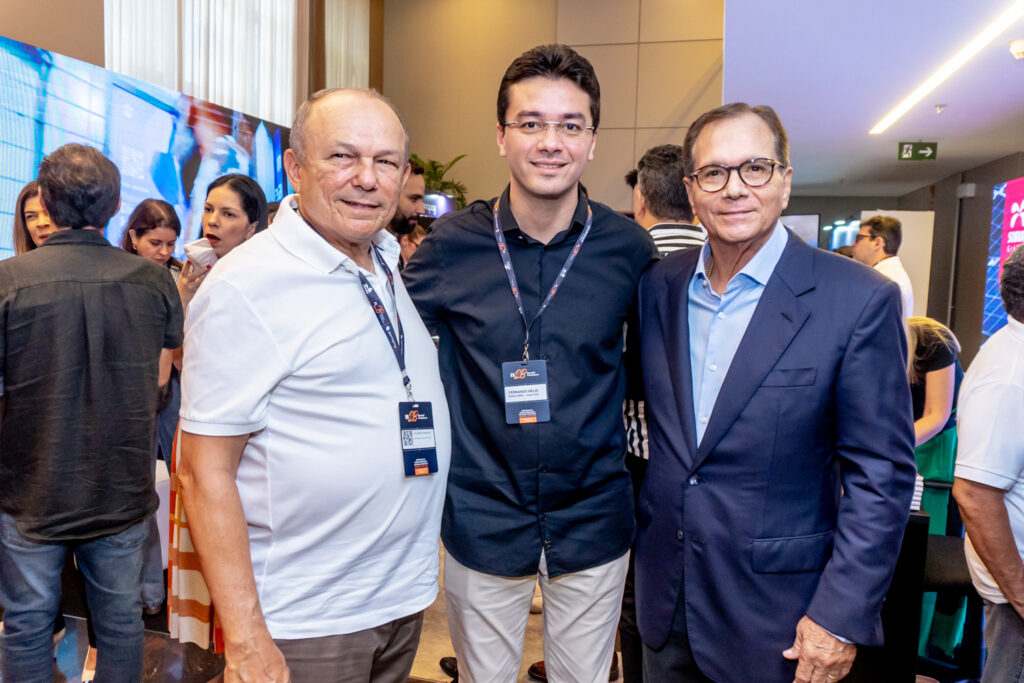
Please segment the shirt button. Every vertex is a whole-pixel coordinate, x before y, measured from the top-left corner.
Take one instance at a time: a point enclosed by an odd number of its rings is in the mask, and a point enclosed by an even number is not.
[[[544,540],[544,543],[543,543],[546,548],[550,548],[552,544],[550,540]]]
[[[702,424],[706,424],[708,422],[708,418],[707,416],[703,416],[699,419]]]
[[[719,319],[724,319],[726,318],[726,314],[723,312],[719,312],[717,315]]]
[[[691,476],[688,481],[688,482],[690,486],[694,486],[698,485],[699,481],[697,476]]]
[[[676,536],[677,540],[682,541],[684,540],[684,533],[681,529],[676,531]]]
[[[709,369],[713,372],[717,371],[717,364],[713,363],[711,365],[710,363]]]

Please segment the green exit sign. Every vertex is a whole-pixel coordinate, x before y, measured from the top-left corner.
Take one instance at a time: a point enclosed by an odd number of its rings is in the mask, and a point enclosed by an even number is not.
[[[898,160],[933,160],[937,158],[937,142],[898,142]]]

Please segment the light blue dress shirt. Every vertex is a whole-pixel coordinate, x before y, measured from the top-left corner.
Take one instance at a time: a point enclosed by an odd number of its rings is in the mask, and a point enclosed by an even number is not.
[[[777,223],[769,239],[746,265],[729,280],[725,291],[720,297],[711,287],[704,267],[710,254],[710,244],[704,245],[688,290],[688,316],[690,347],[690,357],[697,444],[701,442],[717,398],[736,352],[766,285],[776,266],[788,241],[788,234],[781,223]]]

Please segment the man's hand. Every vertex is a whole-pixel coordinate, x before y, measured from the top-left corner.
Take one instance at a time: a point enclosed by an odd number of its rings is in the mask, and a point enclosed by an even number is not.
[[[290,673],[283,656],[267,632],[260,637],[255,637],[234,646],[226,643],[225,652],[226,665],[223,678],[225,683],[290,683]]]
[[[848,674],[856,655],[856,645],[840,641],[805,615],[797,624],[795,640],[793,646],[782,653],[786,659],[799,659],[794,683],[829,683],[840,680]]]

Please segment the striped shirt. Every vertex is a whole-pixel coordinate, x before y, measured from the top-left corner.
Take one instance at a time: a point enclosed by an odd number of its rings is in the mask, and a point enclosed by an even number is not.
[[[706,230],[700,226],[672,223],[660,223],[650,228],[649,232],[662,256],[673,251],[684,248],[696,246],[703,246],[707,238]]]
[[[703,227],[676,223],[660,223],[651,227],[649,231],[661,256],[680,249],[703,246],[708,235]],[[648,436],[644,401],[628,397],[635,392],[628,390],[623,412],[627,440],[627,455],[648,459]],[[640,377],[630,377],[628,381],[630,386],[637,385],[642,381]]]

